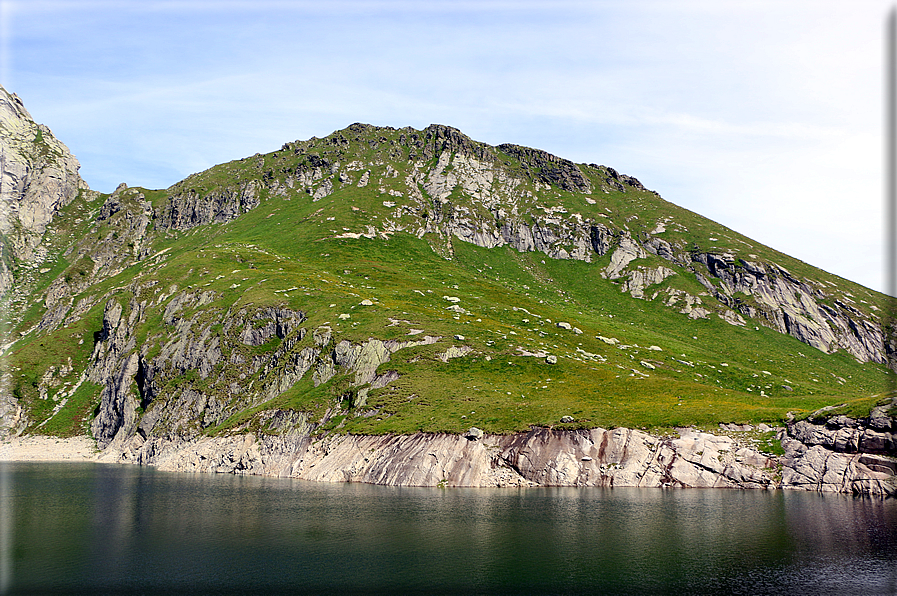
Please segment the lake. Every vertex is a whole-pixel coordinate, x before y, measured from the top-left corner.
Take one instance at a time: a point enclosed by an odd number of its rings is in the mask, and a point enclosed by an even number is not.
[[[321,484],[288,479],[168,473],[135,466],[86,463],[6,463],[0,469],[0,592],[8,594],[306,593],[335,594],[399,593],[412,594],[897,594],[897,501],[780,491],[740,491],[716,489],[549,488],[479,489],[398,488],[353,484]]]

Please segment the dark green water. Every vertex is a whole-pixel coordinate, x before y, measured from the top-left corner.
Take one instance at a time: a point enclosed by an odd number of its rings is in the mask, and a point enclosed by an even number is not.
[[[634,489],[410,489],[349,484],[329,485],[283,479],[163,473],[135,466],[6,463],[0,472],[0,520],[4,530],[0,544],[0,580],[8,594],[155,594],[192,593],[215,594],[274,593],[633,594],[897,594],[897,502],[792,492]]]

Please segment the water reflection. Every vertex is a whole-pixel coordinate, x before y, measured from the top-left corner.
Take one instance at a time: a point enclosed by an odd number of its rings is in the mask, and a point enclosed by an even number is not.
[[[778,593],[897,594],[897,502],[789,492],[629,489],[410,489],[349,484],[329,485],[285,479],[160,473],[139,467],[90,464],[10,464],[14,520],[12,593],[70,591],[151,592],[196,589],[209,593],[292,591],[319,592],[606,593]]]
[[[11,585],[13,572],[12,560],[13,516],[14,512],[11,491],[10,473],[6,466],[0,465],[0,594],[8,593]]]

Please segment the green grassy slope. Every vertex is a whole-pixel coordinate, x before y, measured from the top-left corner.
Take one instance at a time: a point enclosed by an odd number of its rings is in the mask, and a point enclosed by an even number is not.
[[[862,415],[886,396],[894,377],[882,364],[860,362],[841,351],[829,355],[761,325],[732,326],[716,316],[693,320],[662,304],[661,299],[635,299],[620,291],[619,282],[600,276],[610,254],[588,263],[501,247],[489,249],[431,233],[419,237],[410,230],[438,216],[410,205],[401,165],[415,149],[397,141],[403,131],[379,131],[387,142],[306,141],[326,157],[328,146],[364,164],[353,179],[318,201],[299,189],[260,190],[258,206],[235,219],[180,231],[154,229],[147,238],[146,256],[109,277],[75,287],[72,303],[90,307],[49,333],[34,327],[47,310],[38,299],[53,279],[90,277],[89,255],[68,248],[112,241],[113,223],[92,223],[107,196],[77,198],[54,224],[55,259],[12,332],[27,332],[8,352],[12,365],[11,387],[29,414],[28,432],[67,435],[85,433],[102,386],[83,381],[62,407],[54,394],[71,389],[89,363],[108,296],[126,304],[133,281],[156,281],[156,287],[215,291],[215,301],[201,307],[209,321],[242,307],[282,306],[306,313],[305,327],[331,326],[337,342],[442,337],[437,343],[400,350],[378,371],[395,370],[400,377],[382,388],[371,388],[364,408],[350,406],[351,375],[340,375],[314,388],[310,374],[268,402],[203,427],[204,433],[220,433],[246,422],[259,409],[283,408],[311,412],[317,420],[329,409],[340,409],[324,428],[356,433],[460,432],[475,425],[489,432],[512,432],[533,426],[666,428],[689,425],[708,426],[723,422],[781,422],[788,412],[806,414],[826,405],[847,404],[842,412]],[[655,229],[657,220],[667,218],[667,230],[656,235],[703,250],[720,249],[758,261],[768,261],[850,296],[856,308],[867,313],[888,308],[884,296],[806,265],[640,189],[618,191],[601,184],[603,169],[584,168],[595,187],[590,195],[545,188],[531,181],[521,189],[520,212],[559,207],[639,237]],[[265,176],[285,179],[306,157],[287,146],[281,151],[226,164],[192,176],[166,192],[138,189],[155,208],[162,209],[168,196],[191,189],[201,196]],[[174,392],[189,386],[208,393],[222,392],[227,380],[240,371],[223,361],[206,380],[188,372],[166,380],[165,390]],[[158,353],[168,334],[160,311],[149,313],[136,332],[149,359]],[[673,287],[697,294],[705,288],[683,270],[651,290]],[[407,229],[370,238],[335,238],[348,233],[364,233],[371,224],[383,232],[389,221]],[[469,346],[468,354],[444,362],[437,357],[451,346]],[[254,354],[272,353],[279,345],[276,339],[251,349]],[[671,265],[651,255],[632,264]],[[484,209],[454,193],[450,203]],[[556,365],[524,352],[556,355]],[[369,169],[371,183],[359,188],[358,177]],[[559,424],[563,415],[573,416],[575,423]],[[395,164],[397,176],[384,173]],[[561,321],[581,331],[559,327]]]

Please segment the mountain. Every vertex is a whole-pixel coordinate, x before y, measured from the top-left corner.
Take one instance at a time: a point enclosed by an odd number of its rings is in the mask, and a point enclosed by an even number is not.
[[[421,130],[355,124],[321,139],[285,143],[279,150],[218,165],[161,191],[120,185],[111,195],[91,191],[77,174],[78,162],[47,128],[33,122],[16,96],[0,93],[3,152],[3,274],[7,320],[2,420],[7,433],[94,436],[99,448],[120,458],[152,463],[170,446],[247,437],[263,442],[292,437],[305,449],[339,437],[492,436],[547,430],[642,429],[657,437],[675,435],[674,428],[718,429],[720,424],[751,425],[750,443],[771,457],[781,453],[783,439],[891,458],[897,451],[893,418],[897,340],[892,299],[785,255],[676,205],[609,166],[574,163],[539,150],[510,144],[489,146],[441,124]],[[820,426],[827,439],[807,439]],[[787,422],[790,435],[772,429]]]

